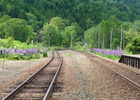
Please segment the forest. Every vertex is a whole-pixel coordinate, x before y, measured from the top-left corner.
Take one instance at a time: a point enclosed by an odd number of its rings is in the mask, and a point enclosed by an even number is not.
[[[121,50],[126,50],[131,52],[134,54],[138,54],[140,50],[140,0],[0,0],[0,45],[6,48],[14,48],[14,45],[9,45],[9,47],[5,47],[6,43],[2,42],[7,39],[19,41],[22,43],[30,44],[32,42],[34,44],[38,43],[43,46],[48,47],[54,46],[73,47],[84,47],[92,49],[93,48],[107,49],[116,50],[114,49]]]

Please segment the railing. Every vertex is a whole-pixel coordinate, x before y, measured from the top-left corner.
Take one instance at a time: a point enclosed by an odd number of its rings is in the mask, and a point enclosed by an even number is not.
[[[140,57],[139,56],[127,55],[122,55],[119,61],[121,63],[123,63],[136,68],[140,69]]]

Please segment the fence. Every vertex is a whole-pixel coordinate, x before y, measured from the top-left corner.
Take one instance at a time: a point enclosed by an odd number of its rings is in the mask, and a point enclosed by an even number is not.
[[[121,63],[123,63],[136,68],[140,69],[140,57],[139,56],[127,55],[122,55],[119,61]]]

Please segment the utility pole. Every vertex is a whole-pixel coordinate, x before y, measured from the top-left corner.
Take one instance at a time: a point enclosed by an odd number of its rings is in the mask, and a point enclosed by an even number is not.
[[[71,49],[73,45],[72,44],[72,38],[73,40],[72,36],[72,32],[71,34],[71,47],[70,45]]]
[[[120,46],[120,50],[122,50],[122,46],[123,34],[123,28],[121,26],[121,35]]]
[[[103,38],[102,45],[102,49],[104,49],[105,45],[105,33],[103,33]]]
[[[99,25],[98,34],[98,48],[100,48],[100,27]]]
[[[50,46],[51,34],[48,34],[48,40],[49,44],[48,42],[49,46],[48,44],[49,48]]]
[[[2,70],[5,66],[5,62],[4,58],[5,50],[1,45],[1,49],[2,61]],[[2,52],[2,50],[3,50],[3,51]]]
[[[112,29],[110,32],[110,49],[112,49]]]
[[[125,46],[125,34],[123,34],[123,49]],[[124,30],[123,31],[124,33]]]

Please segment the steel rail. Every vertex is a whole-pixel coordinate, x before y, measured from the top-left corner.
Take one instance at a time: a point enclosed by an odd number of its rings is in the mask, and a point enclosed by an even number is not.
[[[128,78],[120,73],[111,68],[110,68],[107,66],[103,64],[102,64],[99,62],[95,60],[93,61],[98,62],[96,63],[100,64],[105,67],[112,71],[116,74],[117,74],[127,81],[128,83],[139,90],[140,90],[140,84],[137,83]],[[83,52],[75,50],[78,52],[84,53]],[[86,53],[89,54],[91,53]],[[92,54],[92,56],[93,56],[93,55]],[[96,55],[96,57],[97,57],[97,56]],[[130,69],[130,71],[131,71],[131,70]]]
[[[53,89],[57,79],[60,71],[63,63],[63,59],[61,57],[61,62],[57,71],[55,74],[55,75],[50,85],[49,86],[49,87],[43,99],[44,100],[50,99],[49,98],[49,97]]]
[[[117,74],[123,78],[123,79],[127,80],[128,83],[132,85],[139,90],[140,90],[140,84],[137,83],[133,81],[125,76],[118,72],[113,69],[109,68],[109,67],[104,65],[97,61],[94,61],[102,65],[103,66],[104,66],[115,73],[116,74]]]
[[[87,52],[80,51],[76,50],[73,51],[84,53],[90,54],[90,55],[98,57],[100,59],[102,59],[106,61],[106,62],[110,62],[107,57],[106,59],[97,55]],[[138,75],[140,75],[140,73],[130,69],[126,67],[120,65],[114,62],[111,62],[111,63],[121,67],[130,71],[137,74]]]
[[[111,62],[111,63],[121,67],[130,71],[137,74],[138,76],[140,73],[130,69],[126,67],[120,65],[114,62]],[[89,53],[88,51],[87,53],[97,57],[100,59],[102,59],[106,61],[106,62],[110,62],[107,57],[106,59],[97,55]]]
[[[90,55],[98,57],[100,59],[102,59],[108,62],[110,62],[108,59],[107,57],[106,59],[104,58],[99,56],[92,53],[86,52],[75,50],[73,50],[79,52],[83,53],[81,52],[85,53],[90,54]],[[118,66],[123,67],[123,68],[128,70],[132,72],[137,74],[138,76],[140,73],[130,69],[126,67],[122,66],[118,64],[117,65]],[[116,64],[115,62],[111,62],[112,63],[116,65]]]
[[[48,66],[46,65],[49,65],[54,58],[54,50],[53,53],[52,57],[49,62],[42,67],[28,78],[23,82],[16,88],[1,100],[10,100],[23,88],[25,88],[23,87],[27,84],[35,77],[45,68]]]

